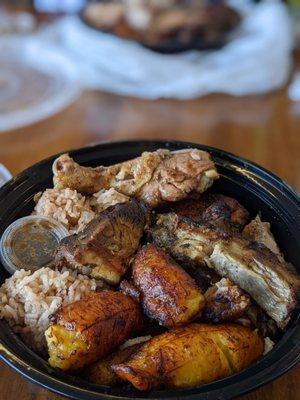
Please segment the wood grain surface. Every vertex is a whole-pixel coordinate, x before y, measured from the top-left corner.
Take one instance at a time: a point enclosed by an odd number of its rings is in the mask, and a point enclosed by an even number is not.
[[[215,95],[196,100],[182,102],[170,100],[146,101],[97,92],[84,93],[81,97],[65,110],[53,117],[37,124],[13,131],[0,134],[0,162],[4,164],[15,174],[34,163],[57,152],[106,140],[157,138],[177,139],[195,142],[217,147],[247,158],[267,168],[282,178],[300,192],[300,104],[288,100],[286,88],[273,93],[260,96],[237,98],[222,95]],[[0,362],[0,400],[57,400],[62,398],[28,382]],[[300,365],[282,377],[258,390],[242,397],[243,400],[300,400]]]

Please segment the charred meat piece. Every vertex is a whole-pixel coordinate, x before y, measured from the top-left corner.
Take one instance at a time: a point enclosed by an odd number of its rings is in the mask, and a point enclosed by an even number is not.
[[[224,278],[208,289],[204,295],[206,302],[204,310],[202,315],[202,319],[208,322],[216,323],[233,321],[242,316],[250,306],[250,297],[242,290],[228,279]]]
[[[218,229],[218,230],[206,223],[195,223],[191,220],[187,218],[181,217],[174,213],[168,213],[166,214],[158,214],[156,223],[157,224],[150,228],[150,232],[154,241],[157,245],[166,249],[173,256],[177,259],[184,261],[191,261],[201,265],[205,265],[205,259],[212,253],[214,244],[220,239],[230,237],[231,235],[227,230]]]
[[[77,370],[107,355],[130,337],[135,332],[140,328],[142,321],[142,317],[139,306],[135,301],[121,293],[109,290],[105,290],[98,293],[94,293],[78,301],[63,307],[58,310],[51,319],[51,323],[45,334],[47,342],[49,354],[49,364],[54,367],[64,370]]]
[[[281,261],[284,261],[283,257],[281,253],[273,235],[270,228],[270,223],[262,221],[258,214],[255,219],[252,220],[249,224],[244,227],[243,234],[251,240],[255,241],[264,245],[268,248],[275,254],[276,254]]]
[[[138,302],[140,302],[140,293],[138,289],[134,286],[133,282],[127,281],[128,280],[123,280],[120,284],[120,291],[126,295],[131,297],[137,301]]]
[[[153,244],[149,244],[141,249],[137,254],[134,261],[132,275],[134,285],[136,286],[140,293],[140,298],[144,311],[149,317],[159,321],[160,324],[168,328],[173,328],[177,326],[183,325],[191,321],[201,314],[205,304],[204,298],[194,281],[183,269],[162,250],[157,247]]]
[[[248,211],[235,199],[220,194],[206,193],[200,196],[196,194],[192,198],[177,202],[167,208],[181,217],[186,217],[198,223],[204,222],[227,229],[233,229],[242,230],[247,222],[249,215]]]
[[[228,240],[221,240],[215,245],[214,250],[210,258],[211,266],[222,276],[228,278],[248,293],[269,316],[274,319],[280,328],[284,328],[290,320],[291,311],[296,307],[296,292],[299,286],[299,279],[296,275],[291,274],[285,263],[280,261],[276,255],[263,245],[240,238],[235,237]]]
[[[149,217],[149,210],[145,205],[135,200],[131,200],[130,202],[110,207],[93,220],[79,233],[62,239],[57,250],[56,257],[56,261],[60,264],[64,265],[66,263],[82,272],[88,267],[90,268],[90,275],[96,278],[102,279],[112,284],[117,284],[126,271],[127,265],[137,249],[145,227],[148,223]]]
[[[203,280],[203,289],[213,279],[211,272],[206,267],[206,259],[211,255],[215,243],[220,239],[228,238],[242,230],[248,219],[248,212],[235,199],[217,194],[205,194],[196,198],[188,199],[184,201],[180,201],[170,205],[171,212],[164,213],[164,208],[161,209],[162,214],[158,214],[156,222],[150,229],[150,235],[155,243],[161,247],[165,248],[176,260],[194,268],[195,272],[198,268],[198,276],[202,270]]]
[[[184,388],[193,387],[222,378],[242,370],[262,356],[264,349],[264,341],[256,331],[245,327],[233,324],[222,324],[218,325],[193,323],[187,326],[174,329],[152,338],[148,341],[132,356],[127,361],[112,366],[113,371],[122,379],[128,381],[139,390],[150,390],[154,388]]]
[[[271,318],[253,301],[250,306],[242,316],[235,321],[235,322],[254,329],[258,329],[261,334],[264,338],[269,337],[273,340],[277,341],[279,337],[279,329],[275,321]]]
[[[144,201],[151,207],[155,207],[165,201],[176,201],[185,198],[192,190],[202,194],[218,177],[215,166],[208,153],[197,149],[189,149],[171,153],[170,151],[161,149],[154,152],[145,152],[138,158],[107,167],[100,166],[96,168],[83,167],[74,162],[67,154],[61,156],[53,163],[54,183],[54,188],[70,188],[83,193],[91,194],[103,189],[108,189],[112,188],[124,195],[137,198]]]
[[[210,284],[219,280],[219,277],[214,273],[212,269],[207,267],[206,262],[207,258],[211,255],[215,243],[220,239],[232,236],[227,230],[213,228],[210,224],[204,223],[194,223],[191,219],[182,217],[174,213],[158,214],[156,225],[150,228],[150,234],[155,244],[163,248],[188,270],[197,281],[202,290],[206,290]]]

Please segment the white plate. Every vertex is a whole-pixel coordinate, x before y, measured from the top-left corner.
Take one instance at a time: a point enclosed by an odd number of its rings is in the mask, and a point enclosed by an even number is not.
[[[33,123],[50,116],[64,108],[77,98],[80,92],[78,74],[76,66],[68,56],[59,48],[45,40],[32,37],[23,37],[17,36],[0,38],[0,132],[18,128]]]

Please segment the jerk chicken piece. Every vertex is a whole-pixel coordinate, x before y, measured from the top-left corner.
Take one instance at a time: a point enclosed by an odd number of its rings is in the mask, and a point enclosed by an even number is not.
[[[193,279],[173,260],[162,250],[157,247],[153,244],[149,244],[141,249],[136,256],[133,265],[132,275],[134,284],[140,293],[140,299],[145,313],[151,318],[158,320],[160,324],[168,328],[172,328],[186,324],[194,319],[201,314],[205,304],[204,298]]]
[[[94,168],[80,166],[66,154],[59,157],[53,164],[54,182],[54,187],[59,189],[68,187],[83,193],[92,194],[100,190],[113,188],[122,194],[142,200],[153,208],[166,201],[176,201],[184,198],[192,191],[202,193],[219,177],[214,164],[207,152],[196,149],[189,149],[172,152],[160,149],[154,152],[144,152],[140,157],[107,167],[101,166]]]
[[[132,334],[140,329],[142,322],[142,317],[139,305],[129,297],[121,293],[109,290],[105,290],[98,293],[94,293],[78,301],[63,307],[58,310],[51,319],[51,323],[45,334],[47,342],[49,354],[49,364],[54,367],[64,370],[77,370],[105,356],[129,338]]]
[[[230,229],[242,230],[246,223],[249,217],[248,211],[236,200],[230,197],[220,194],[210,193],[206,193],[200,196],[196,194],[192,198],[177,202],[168,207],[171,211],[182,217],[186,217],[197,223],[206,222],[218,227]]]
[[[252,301],[249,307],[244,314],[235,321],[235,322],[254,329],[258,329],[258,330],[264,338],[269,337],[273,340],[277,341],[279,337],[280,332],[278,327],[275,321],[271,318],[253,301]]]
[[[299,285],[299,278],[291,273],[286,263],[280,261],[276,255],[265,246],[256,242],[252,242],[243,238],[234,237],[227,240],[221,240],[215,245],[214,250],[209,260],[212,267],[222,276],[228,278],[248,293],[269,316],[274,319],[279,327],[283,329],[289,323],[291,312],[296,306],[296,295]]]
[[[98,217],[94,219],[81,231],[77,234],[69,236],[61,240],[56,253],[56,261],[60,264],[64,265],[66,263],[82,272],[89,266],[91,277],[102,279],[112,284],[117,284],[126,271],[129,261],[137,249],[145,227],[148,223],[149,217],[149,210],[145,205],[135,200],[131,200],[130,202],[113,206],[102,212]]]
[[[204,295],[206,302],[202,317],[203,320],[215,323],[233,321],[241,317],[247,311],[250,306],[250,297],[242,290],[228,279],[223,278],[218,282],[207,290]]]
[[[258,214],[255,219],[252,220],[249,224],[245,226],[243,230],[243,234],[251,240],[255,241],[264,245],[268,248],[275,254],[277,255],[280,261],[284,261],[283,257],[281,253],[273,235],[270,229],[270,223],[262,221]]]
[[[205,258],[209,256],[213,250],[214,243],[221,238],[226,238],[230,236],[230,233],[225,230],[217,230],[207,223],[195,223],[191,220],[187,218],[181,217],[174,213],[169,213],[165,214],[158,214],[156,224],[149,229],[154,242],[159,246],[165,248],[174,258],[184,262],[188,262],[191,261],[199,265],[205,265]]]
[[[199,197],[177,202],[170,206],[172,212],[158,214],[156,225],[151,227],[150,233],[155,243],[161,247],[167,249],[176,260],[196,266],[201,266],[204,273],[204,279],[210,279],[211,273],[205,269],[206,263],[206,258],[212,253],[214,244],[220,239],[229,237],[233,234],[237,233],[242,230],[246,223],[249,215],[247,211],[235,199],[225,196],[217,194],[204,194]]]

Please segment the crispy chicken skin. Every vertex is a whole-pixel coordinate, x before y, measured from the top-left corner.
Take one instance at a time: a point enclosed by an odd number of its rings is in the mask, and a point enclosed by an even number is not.
[[[105,290],[98,293],[94,293],[89,296],[62,308],[57,311],[52,318],[51,324],[45,333],[49,354],[49,364],[54,367],[64,370],[77,370],[105,356],[125,341],[136,331],[140,328],[142,319],[140,309],[138,305],[135,301],[121,293],[108,290]]]
[[[145,227],[148,223],[150,217],[150,213],[147,207],[143,204],[135,200],[129,202],[124,204],[117,204],[102,212],[98,217],[94,219],[79,233],[65,238],[61,241],[56,254],[56,261],[61,264],[68,264],[80,270],[87,266],[91,268],[91,276],[102,279],[112,284],[117,284],[126,271],[127,266],[131,258],[137,249]]]
[[[132,281],[123,280],[120,284],[120,291],[126,295],[130,296],[131,297],[138,302],[140,302],[141,294],[137,288],[134,285]]]
[[[154,242],[158,245],[167,249],[175,259],[190,264],[205,266],[207,257],[212,253],[214,244],[220,239],[228,238],[242,230],[248,219],[249,214],[245,208],[232,198],[218,194],[203,194],[203,195],[171,204],[167,209],[171,211],[161,213],[157,215],[156,222],[150,229],[150,234]]]
[[[203,272],[203,280],[211,281],[211,273],[205,269],[207,257],[211,255],[215,243],[220,239],[228,238],[242,230],[248,219],[249,214],[247,210],[234,199],[223,195],[210,194],[196,195],[192,198],[174,203],[167,207],[168,212],[164,213],[164,208],[161,209],[161,213],[157,215],[156,222],[149,230],[150,235],[155,243],[159,246],[164,248],[177,260],[187,265],[200,266]]]
[[[209,187],[218,176],[215,166],[208,153],[197,149],[187,149],[172,153],[167,150],[160,149],[154,152],[145,152],[138,158],[107,167],[101,166],[94,168],[80,166],[66,154],[59,157],[53,164],[54,182],[54,187],[59,189],[68,187],[83,193],[91,194],[103,189],[113,188],[122,194],[145,201],[151,207],[155,207],[166,201],[176,201],[186,197],[192,191],[202,193]]]
[[[243,291],[239,287],[235,285],[228,279],[223,278],[218,282],[207,290],[204,295],[206,302],[202,317],[202,320],[215,323],[234,321],[244,315],[244,313],[250,308],[250,297]]]
[[[205,193],[201,195],[194,194],[191,198],[176,202],[167,207],[169,213],[171,211],[182,217],[186,217],[198,223],[204,222],[221,227],[226,227],[229,229],[236,229],[241,230],[248,221],[249,215],[248,211],[236,200],[230,197],[219,194],[211,193]]]
[[[281,253],[273,235],[270,228],[270,223],[262,221],[258,214],[255,219],[252,220],[249,224],[244,227],[243,232],[244,235],[251,240],[255,241],[264,245],[268,248],[275,254],[278,256],[281,261],[284,261],[283,257]]]
[[[121,379],[129,381],[138,390],[150,390],[157,387],[174,388],[187,388],[210,382],[227,376],[243,369],[262,356],[264,348],[263,339],[254,331],[242,326],[231,324],[216,325],[204,324],[190,324],[190,325],[172,330],[155,337],[146,342],[137,352],[124,363],[113,365],[112,369]]]
[[[133,282],[140,293],[140,298],[145,314],[152,318],[157,320],[162,325],[168,328],[172,328],[178,326],[188,323],[200,314],[205,304],[204,298],[194,281],[181,267],[162,250],[152,244],[145,246],[139,251],[134,259],[132,273]]]
[[[213,229],[208,223],[197,223],[187,218],[179,216],[174,213],[169,213],[165,214],[158,214],[157,217],[156,224],[149,229],[154,242],[159,246],[165,248],[174,258],[184,262],[192,261],[193,262],[200,265],[205,265],[205,258],[212,253],[214,244],[221,238],[226,238],[232,236],[226,231]]]
[[[210,258],[210,264],[221,276],[229,278],[233,282],[248,293],[268,315],[274,319],[280,328],[284,328],[290,320],[291,311],[296,307],[296,292],[299,286],[299,277],[291,273],[284,262],[281,262],[276,255],[263,245],[243,238],[236,237],[228,240],[222,240],[217,243]]]

